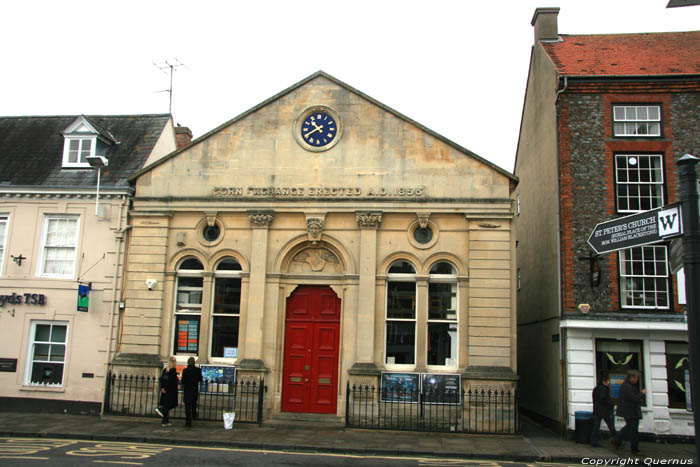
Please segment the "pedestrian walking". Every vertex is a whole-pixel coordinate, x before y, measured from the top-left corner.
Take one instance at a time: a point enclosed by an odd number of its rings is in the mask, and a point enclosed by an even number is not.
[[[194,357],[189,357],[188,362],[188,366],[183,370],[181,384],[183,391],[183,401],[185,405],[186,420],[185,427],[191,427],[193,419],[197,419],[197,406],[199,390],[199,383],[203,381],[202,373],[200,368],[195,366],[195,361]]]
[[[162,426],[173,426],[169,421],[169,411],[178,406],[178,380],[176,366],[176,361],[175,357],[171,356],[168,361],[167,367],[163,371],[159,379],[161,392],[159,406],[154,410],[158,415],[162,417]]]
[[[613,437],[617,434],[614,425],[613,409],[614,407],[610,394],[610,378],[607,371],[601,372],[599,382],[592,392],[593,406],[593,424],[591,436],[591,446],[595,447],[599,446],[601,420],[604,420],[609,430]]]
[[[646,389],[639,390],[636,385],[639,380],[640,373],[636,370],[630,370],[621,386],[617,402],[617,415],[625,418],[625,425],[617,434],[613,440],[613,444],[619,448],[625,440],[630,440],[632,454],[640,455],[638,426],[642,415],[641,410],[641,405],[644,399],[646,393]]]

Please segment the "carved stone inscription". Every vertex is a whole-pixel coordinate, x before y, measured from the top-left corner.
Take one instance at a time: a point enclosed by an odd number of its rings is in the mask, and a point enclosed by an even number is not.
[[[377,187],[365,189],[358,187],[222,187],[212,187],[212,197],[245,197],[296,198],[352,198],[363,197],[418,198],[425,196],[425,187],[399,187],[395,188]]]

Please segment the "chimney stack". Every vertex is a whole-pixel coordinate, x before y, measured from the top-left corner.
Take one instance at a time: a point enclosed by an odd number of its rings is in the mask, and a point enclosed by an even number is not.
[[[559,40],[558,31],[557,18],[560,8],[558,7],[552,7],[550,8],[537,8],[532,19],[531,24],[534,27],[535,43],[545,40],[552,41]]]
[[[175,127],[176,145],[178,150],[188,145],[192,140],[192,134],[191,130],[187,127],[180,126],[180,123]]]

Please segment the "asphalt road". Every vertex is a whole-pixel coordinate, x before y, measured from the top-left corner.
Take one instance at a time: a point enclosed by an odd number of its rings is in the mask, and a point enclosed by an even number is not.
[[[90,441],[63,439],[29,438],[0,438],[0,465],[15,466],[63,466],[67,467],[84,466],[166,466],[170,467],[183,466],[191,467],[200,466],[243,466],[247,467],[262,466],[268,467],[287,466],[314,467],[411,467],[502,466],[516,467],[535,466],[561,466],[569,464],[535,463],[531,464],[508,462],[450,459],[441,459],[406,457],[388,457],[269,451],[132,443]]]

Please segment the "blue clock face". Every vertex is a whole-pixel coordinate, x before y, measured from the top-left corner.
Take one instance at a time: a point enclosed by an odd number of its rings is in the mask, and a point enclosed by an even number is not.
[[[305,118],[301,126],[301,135],[304,142],[311,146],[318,147],[322,147],[331,143],[336,137],[338,128],[334,119],[327,113],[320,111],[311,114]]]

